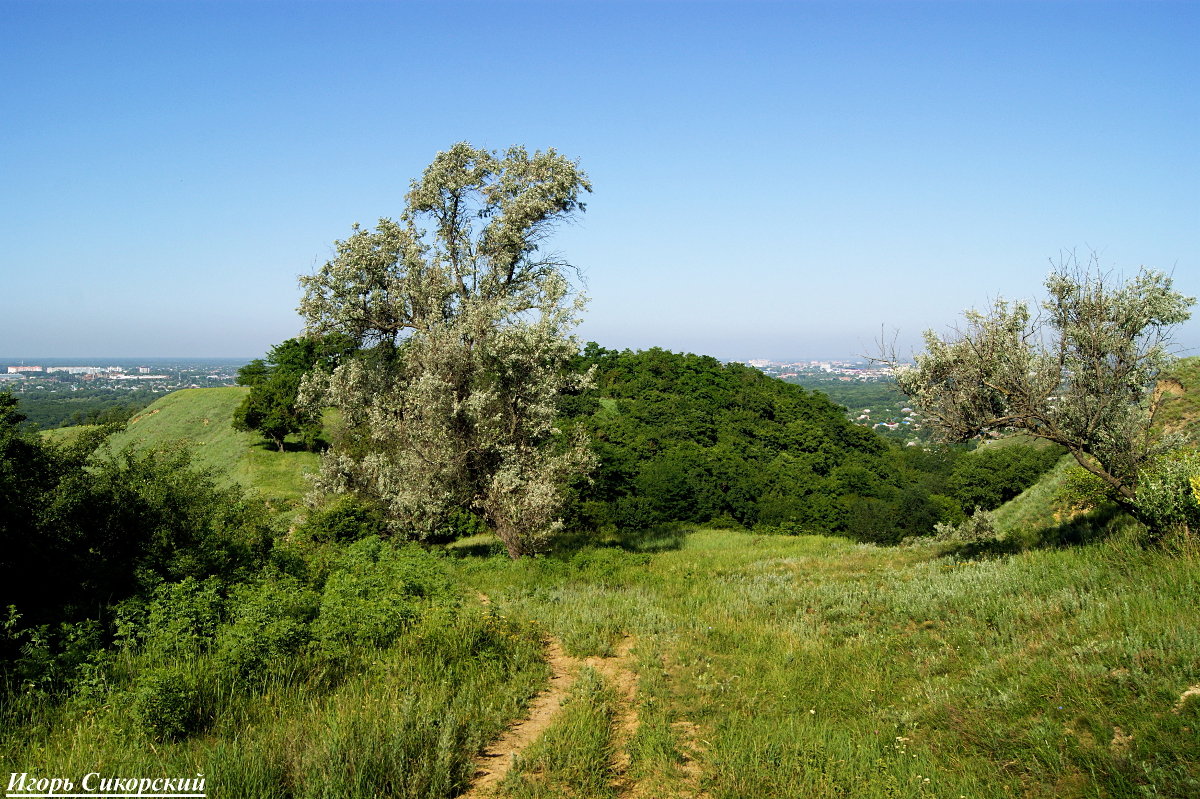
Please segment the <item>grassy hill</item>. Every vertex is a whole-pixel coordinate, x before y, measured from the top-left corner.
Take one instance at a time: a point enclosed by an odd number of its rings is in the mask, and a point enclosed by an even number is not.
[[[1191,357],[1177,361],[1165,379],[1160,382],[1159,390],[1170,395],[1160,414],[1159,421],[1166,430],[1183,434],[1192,441],[1196,442],[1196,423],[1200,416],[1200,357]]]
[[[214,472],[222,482],[239,484],[287,508],[297,506],[309,487],[305,476],[317,469],[317,454],[300,451],[278,452],[258,434],[235,431],[231,426],[232,413],[250,389],[242,387],[182,389],[161,398],[132,419],[125,430],[113,436],[110,443],[114,449],[160,447],[181,443],[191,450],[195,465]]]
[[[367,796],[622,799],[720,797],[1066,799],[1200,796],[1200,620],[1195,612],[1200,559],[1136,545],[1121,534],[1125,522],[1101,511],[1074,517],[1065,502],[1070,458],[996,513],[997,526],[1025,550],[972,561],[939,542],[884,548],[835,537],[764,535],[726,530],[665,528],[641,543],[627,537],[512,563],[488,540],[463,541],[446,554],[371,555],[373,544],[281,542],[291,558],[306,558],[312,575],[337,574],[305,585],[294,575],[270,575],[230,592],[223,615],[213,617],[212,648],[199,647],[171,666],[149,645],[96,659],[112,665],[69,702],[34,706],[28,697],[0,709],[0,759],[32,774],[206,774],[219,796]],[[285,503],[297,502],[316,457],[302,452],[278,453],[256,436],[232,431],[229,420],[245,388],[185,390],[159,400],[112,440],[115,447],[184,444],[202,467]],[[386,646],[369,643],[329,654],[316,645],[398,616],[395,596],[416,577],[438,587],[439,603]],[[187,618],[205,597],[203,585],[154,596],[157,619]],[[153,735],[156,713],[173,702],[188,709],[195,728],[186,736]],[[511,768],[485,787],[472,777],[499,761]],[[524,737],[492,751],[506,726]],[[254,682],[234,670],[262,662]]]

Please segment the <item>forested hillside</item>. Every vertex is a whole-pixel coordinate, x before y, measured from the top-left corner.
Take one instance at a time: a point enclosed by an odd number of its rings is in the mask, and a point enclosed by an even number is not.
[[[994,507],[1034,482],[1057,458],[1058,453],[1040,456],[1021,446],[1004,455],[967,455],[967,450],[900,446],[850,421],[825,395],[774,379],[741,364],[724,364],[710,357],[656,350],[615,352],[590,343],[581,356],[579,370],[595,369],[593,390],[563,399],[562,412],[566,421],[587,431],[599,460],[593,483],[579,482],[575,524],[595,530],[641,528],[672,522],[704,523],[778,531],[842,534],[860,541],[895,543],[905,537],[931,534],[937,522],[956,522],[977,506]],[[990,462],[991,467],[977,468],[977,457]]]

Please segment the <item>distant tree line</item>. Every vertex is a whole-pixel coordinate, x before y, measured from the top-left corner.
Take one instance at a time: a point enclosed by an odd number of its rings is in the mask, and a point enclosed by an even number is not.
[[[127,421],[139,411],[160,397],[162,393],[147,389],[124,390],[80,388],[70,392],[29,390],[21,393],[21,410],[27,424],[45,429],[82,425],[119,423]]]

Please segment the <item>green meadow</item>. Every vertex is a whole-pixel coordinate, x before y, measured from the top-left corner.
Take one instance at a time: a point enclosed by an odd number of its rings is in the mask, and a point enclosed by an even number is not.
[[[888,549],[822,537],[765,537],[743,532],[696,530],[642,552],[610,547],[513,563],[501,555],[466,554],[436,561],[454,587],[453,612],[431,614],[390,645],[360,656],[354,666],[301,661],[248,685],[222,675],[219,658],[180,660],[201,673],[212,723],[201,733],[177,742],[156,740],[124,718],[129,701],[117,690],[98,706],[69,703],[6,734],[3,759],[42,774],[96,769],[208,774],[214,796],[456,796],[470,784],[472,758],[545,684],[540,649],[552,635],[575,658],[612,655],[622,638],[632,636],[637,728],[617,752],[612,686],[592,670],[580,676],[562,710],[493,792],[498,797],[708,796],[713,797],[1191,797],[1200,789],[1200,624],[1194,605],[1200,582],[1198,561],[1110,539],[1087,547],[1037,550],[991,560],[964,561],[931,545]]]
[[[258,572],[240,582],[185,579],[116,606],[113,643],[73,662],[63,691],[28,685],[7,692],[0,707],[0,760],[11,771],[76,778],[88,772],[181,778],[203,773],[210,797],[591,797],[822,798],[1195,797],[1200,790],[1200,554],[1185,546],[1145,546],[1133,522],[1101,509],[1072,518],[1061,509],[1067,463],[994,514],[1004,545],[982,553],[945,541],[885,547],[840,538],[673,525],[563,545],[546,555],[511,561],[493,538],[478,535],[443,547],[323,538],[306,527],[298,507],[315,455],[277,451],[227,422],[244,389],[180,391],[155,403],[110,441],[111,449],[186,446],[200,466],[267,499],[280,522],[277,541]],[[563,695],[521,745],[488,763],[481,755],[508,730],[519,732],[555,689]],[[480,788],[479,774],[499,766],[495,780]]]
[[[460,578],[510,617],[536,619],[578,656],[609,653],[622,635],[634,635],[641,726],[630,744],[632,782],[654,795],[841,797],[1195,796],[1200,786],[1200,696],[1184,696],[1200,679],[1200,623],[1194,610],[1200,574],[1197,561],[1122,543],[1120,530],[1105,542],[1072,549],[1042,549],[990,560],[965,561],[932,545],[888,549],[822,537],[766,537],[740,532],[701,530],[679,537],[676,548],[650,553],[590,549],[567,559],[507,563],[499,559],[458,561]],[[604,726],[604,694],[595,692],[593,725]],[[693,759],[701,775],[688,786],[684,763]],[[602,785],[579,795],[618,796]],[[519,784],[510,795],[528,795]]]

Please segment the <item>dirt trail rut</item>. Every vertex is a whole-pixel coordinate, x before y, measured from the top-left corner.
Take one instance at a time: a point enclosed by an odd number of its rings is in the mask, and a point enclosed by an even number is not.
[[[512,726],[476,759],[476,771],[471,786],[459,799],[481,799],[490,795],[511,769],[518,755],[538,738],[552,723],[583,665],[595,669],[617,693],[619,705],[614,721],[614,748],[617,753],[613,768],[618,777],[615,784],[621,786],[629,761],[626,745],[637,730],[638,720],[636,705],[637,677],[629,666],[635,639],[628,635],[621,641],[612,657],[592,657],[581,659],[568,656],[557,639],[551,638],[546,647],[547,662],[552,671],[548,687],[531,702],[527,716]],[[487,595],[479,594],[479,601],[486,606],[491,604]]]
[[[636,674],[630,667],[635,639],[627,635],[616,648],[614,656],[607,658],[593,657],[585,659],[583,664],[596,670],[615,691],[617,699],[617,706],[613,721],[613,747],[616,754],[612,765],[617,778],[615,782],[616,787],[627,787],[624,776],[630,764],[630,760],[627,745],[637,731],[639,721],[636,701],[638,683]]]
[[[562,703],[576,677],[580,661],[567,655],[557,640],[551,639],[546,650],[547,661],[551,668],[550,685],[531,702],[526,718],[512,726],[477,758],[475,776],[470,790],[460,795],[460,799],[481,799],[502,781],[512,767],[517,755],[541,735],[550,724],[561,708]]]

